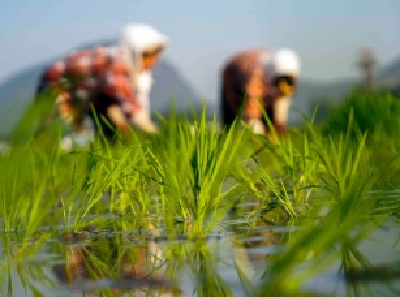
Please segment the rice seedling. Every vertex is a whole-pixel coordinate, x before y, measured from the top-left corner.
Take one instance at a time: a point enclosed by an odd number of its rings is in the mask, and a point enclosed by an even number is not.
[[[154,172],[153,176],[157,176],[159,188],[159,194],[163,202],[163,212],[187,220],[193,220],[192,229],[193,234],[208,233],[220,222],[232,205],[232,199],[229,199],[235,189],[234,185],[222,192],[223,184],[232,164],[237,161],[237,153],[244,132],[231,129],[225,134],[221,134],[216,131],[216,119],[208,129],[205,114],[205,107],[200,118],[193,123],[195,130],[192,134],[188,121],[176,123],[173,112],[168,122],[168,141],[156,144],[159,148],[154,150],[149,149],[148,152]],[[167,147],[162,150],[158,149],[163,145]]]

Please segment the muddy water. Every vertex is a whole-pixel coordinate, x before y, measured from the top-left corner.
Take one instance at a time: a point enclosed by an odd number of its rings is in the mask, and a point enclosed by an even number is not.
[[[185,240],[185,235],[178,240],[151,236],[134,237],[131,233],[111,233],[92,230],[66,236],[53,236],[47,239],[43,246],[21,263],[17,265],[11,261],[12,257],[4,254],[23,244],[16,236],[11,243],[0,242],[2,268],[1,272],[2,282],[0,289],[1,294],[5,296],[198,296],[246,296],[245,289],[241,282],[234,264],[234,260],[249,279],[253,287],[260,285],[260,278],[268,264],[269,256],[284,249],[286,237],[297,230],[285,226],[260,224],[255,227],[249,227],[245,222],[244,215],[227,218],[222,224],[222,232],[210,234],[200,245]],[[379,228],[359,246],[359,252],[365,260],[369,261],[375,269],[370,271],[355,271],[346,278],[340,271],[341,261],[337,261],[322,274],[315,276],[302,287],[306,293],[298,296],[368,296],[367,288],[375,296],[400,296],[400,263],[400,244],[394,245],[400,236],[400,226],[389,223]],[[152,258],[155,253],[162,259],[164,255],[169,261],[164,263]],[[251,207],[251,204],[238,205],[241,210]],[[100,295],[106,292],[116,295]],[[165,256],[174,251],[174,256]],[[46,229],[42,229],[42,236],[46,233]],[[351,293],[359,290],[359,295]],[[270,293],[264,296],[275,296]]]

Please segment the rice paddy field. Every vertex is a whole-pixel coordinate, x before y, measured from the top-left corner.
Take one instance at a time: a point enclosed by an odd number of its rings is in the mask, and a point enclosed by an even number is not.
[[[355,89],[324,123],[315,126],[312,118],[306,119],[304,126],[290,128],[288,135],[273,143],[266,137],[252,134],[247,128],[233,127],[229,130],[218,131],[216,120],[209,126],[204,113],[192,123],[176,115],[171,107],[170,117],[161,120],[159,135],[147,135],[133,131],[129,138],[122,138],[111,144],[98,141],[85,147],[76,147],[70,152],[60,151],[60,126],[55,120],[40,134],[32,136],[43,118],[40,107],[31,108],[12,135],[12,150],[0,156],[0,293],[5,296],[268,296],[400,296],[400,100],[383,91],[367,95]]]

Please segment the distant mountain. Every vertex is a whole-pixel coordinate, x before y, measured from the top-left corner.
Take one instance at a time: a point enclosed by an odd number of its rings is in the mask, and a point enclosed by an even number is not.
[[[378,81],[379,83],[388,87],[396,88],[399,86],[400,80],[400,57],[397,58],[383,69],[380,72],[380,76],[378,77]]]
[[[48,61],[34,65],[28,68],[24,69],[13,75],[6,81],[0,85],[0,135],[4,136],[8,134],[21,117],[28,106],[32,101],[39,77],[45,67],[59,57],[56,57]],[[203,100],[171,63],[165,59],[161,59],[155,68],[153,73],[155,81],[154,86],[151,92],[151,106],[153,112],[158,112],[164,115],[168,113],[170,99],[174,99],[177,111],[191,115],[189,107],[194,107],[197,112],[201,110]],[[89,48],[99,44],[106,45],[110,45],[114,44],[114,40],[108,40],[101,42],[93,42],[77,48],[78,49]],[[209,118],[213,115],[215,108],[212,103],[207,102],[207,114]]]

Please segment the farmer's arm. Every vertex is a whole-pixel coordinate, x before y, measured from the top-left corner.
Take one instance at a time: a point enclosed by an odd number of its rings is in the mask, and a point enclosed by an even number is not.
[[[141,109],[141,108],[137,101],[130,82],[129,77],[122,73],[110,72],[107,78],[105,87],[105,91],[111,98],[115,98],[117,100],[118,104],[111,105],[107,110],[107,114],[116,126],[124,131],[128,130],[129,123],[127,119],[131,118],[133,114]]]
[[[274,116],[273,123],[276,131],[279,135],[283,135],[286,134],[288,118],[288,114],[291,103],[291,98],[287,97],[278,97],[274,102]]]
[[[116,125],[125,129],[131,124],[146,132],[152,133],[157,131],[156,127],[151,123],[145,115],[144,108],[138,101],[131,79],[129,72],[129,67],[122,61],[115,59],[111,64],[107,74],[106,92],[110,95],[109,96],[118,100],[120,111],[118,111],[119,116],[116,116],[117,112],[116,108],[113,109],[115,114],[113,117]]]
[[[263,73],[261,68],[255,66],[248,75],[246,82],[246,97],[244,109],[244,116],[247,121],[254,120],[262,120],[262,108],[261,101],[263,93]]]
[[[263,72],[261,68],[255,67],[249,74],[245,86],[246,96],[245,100],[244,113],[244,118],[247,123],[251,126],[254,133],[260,134],[264,134],[265,130],[264,126],[262,122],[262,111],[263,109],[261,103],[263,92]]]
[[[125,93],[124,100],[122,104],[124,112],[126,113],[127,117],[132,125],[141,130],[148,133],[156,133],[158,130],[156,126],[151,122],[146,111],[142,105],[138,101],[136,95],[133,90],[129,80],[125,80],[126,83],[124,87]]]

